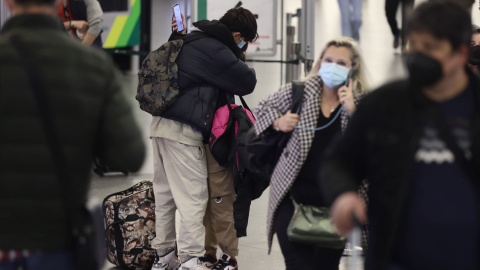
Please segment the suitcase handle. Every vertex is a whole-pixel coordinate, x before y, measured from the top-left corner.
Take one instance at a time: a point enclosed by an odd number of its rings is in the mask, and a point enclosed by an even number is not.
[[[106,242],[107,246],[112,250],[114,250],[118,253],[124,254],[127,255],[137,255],[143,253],[144,250],[148,251],[152,251],[155,249],[151,248],[145,248],[147,247],[141,248],[134,248],[129,251],[130,252],[125,252],[124,250],[120,250],[107,241]],[[131,251],[134,250],[134,252]]]
[[[108,231],[109,228],[113,226],[125,223],[125,222],[134,221],[141,219],[145,219],[145,218],[140,216],[136,214],[132,214],[134,215],[128,215],[125,220],[120,220],[113,222],[106,227],[105,231]]]

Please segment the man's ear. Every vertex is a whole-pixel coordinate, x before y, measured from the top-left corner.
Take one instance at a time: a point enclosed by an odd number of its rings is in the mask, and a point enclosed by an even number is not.
[[[236,38],[240,38],[241,37],[241,33],[239,32],[232,32],[233,37]]]
[[[469,47],[467,45],[463,44],[457,49],[457,52],[460,58],[461,62],[461,63],[464,67],[468,62],[470,51]]]

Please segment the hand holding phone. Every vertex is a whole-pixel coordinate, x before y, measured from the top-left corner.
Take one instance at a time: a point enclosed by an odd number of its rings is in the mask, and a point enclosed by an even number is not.
[[[177,31],[179,33],[183,32],[185,29],[183,15],[180,10],[180,8],[179,4],[177,4],[172,7],[173,8],[174,18],[175,21],[172,25],[176,23]]]
[[[353,92],[353,84],[352,86],[353,78],[352,80],[353,74],[353,69],[351,69],[348,74],[345,84],[338,89],[338,95],[340,103],[342,104],[349,115],[352,115],[356,108],[354,101]]]

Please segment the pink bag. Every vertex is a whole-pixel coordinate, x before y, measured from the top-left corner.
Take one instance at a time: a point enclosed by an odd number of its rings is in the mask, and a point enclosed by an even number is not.
[[[210,134],[209,145],[212,155],[221,166],[228,168],[234,161],[238,159],[238,154],[233,151],[235,147],[235,141],[239,133],[246,133],[249,129],[255,123],[255,119],[242,97],[240,98],[244,107],[233,104],[228,104],[221,107],[217,110],[214,116],[211,133]]]

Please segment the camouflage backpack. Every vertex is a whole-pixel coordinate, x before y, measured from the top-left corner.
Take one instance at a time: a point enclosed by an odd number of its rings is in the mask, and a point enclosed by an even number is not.
[[[159,116],[171,105],[176,101],[180,93],[178,82],[178,67],[176,61],[183,45],[192,41],[206,37],[204,33],[198,33],[193,35],[189,34],[184,38],[170,41],[164,44],[154,51],[150,52],[143,62],[138,74],[139,79],[136,98],[139,102],[141,109],[155,116]]]

